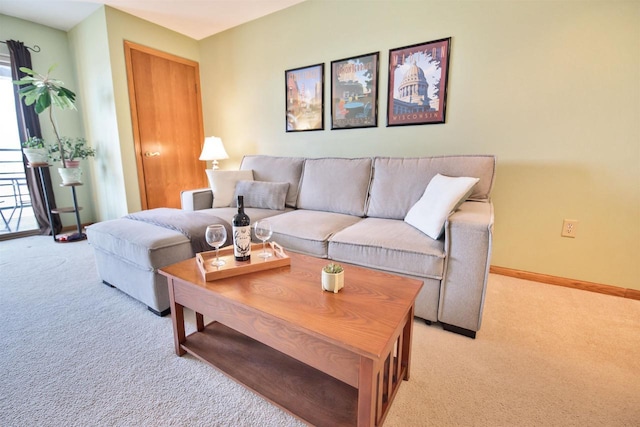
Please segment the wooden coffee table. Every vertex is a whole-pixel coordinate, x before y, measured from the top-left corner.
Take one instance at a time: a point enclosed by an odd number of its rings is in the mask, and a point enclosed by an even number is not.
[[[194,258],[164,268],[159,272],[168,278],[176,354],[181,356],[187,352],[204,361],[298,418],[313,425],[339,426],[343,425],[376,426],[382,424],[401,382],[409,379],[414,302],[423,282],[345,264],[345,287],[337,294],[322,291],[320,273],[327,260],[291,253],[291,265],[214,281],[204,281]],[[185,335],[184,312],[185,306],[196,312],[197,331],[189,336]],[[205,326],[204,316],[213,321]]]

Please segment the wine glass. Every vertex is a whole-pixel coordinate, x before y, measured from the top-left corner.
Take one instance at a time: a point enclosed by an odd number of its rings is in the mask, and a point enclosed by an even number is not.
[[[272,235],[272,228],[271,223],[267,220],[259,220],[254,223],[254,228],[255,234],[258,239],[262,241],[263,245],[263,250],[258,256],[265,259],[271,257],[272,255],[271,253],[266,251],[265,243]]]
[[[216,252],[216,260],[212,262],[212,265],[218,267],[225,265],[225,261],[219,259],[219,247],[226,242],[227,238],[227,234],[226,229],[223,225],[217,224],[212,225],[208,225],[206,230],[205,235],[206,240],[209,245],[215,248]]]

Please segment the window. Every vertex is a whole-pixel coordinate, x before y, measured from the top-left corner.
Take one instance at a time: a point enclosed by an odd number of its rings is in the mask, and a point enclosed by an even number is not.
[[[30,198],[26,184],[26,180],[17,122],[12,80],[10,57],[5,54],[0,54],[0,215],[0,234],[12,233],[39,229],[31,207]]]

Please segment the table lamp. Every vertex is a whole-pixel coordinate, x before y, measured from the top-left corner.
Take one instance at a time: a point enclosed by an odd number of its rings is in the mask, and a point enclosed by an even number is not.
[[[206,137],[204,143],[204,144],[199,160],[212,160],[212,169],[214,170],[218,169],[218,159],[228,159],[229,157],[223,145],[221,138],[211,136],[213,137]]]

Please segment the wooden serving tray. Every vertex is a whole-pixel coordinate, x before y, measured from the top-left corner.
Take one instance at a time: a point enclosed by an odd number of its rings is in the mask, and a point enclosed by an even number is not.
[[[274,256],[267,258],[260,258],[259,255],[262,251],[263,243],[252,244],[251,251],[251,257],[249,261],[240,262],[235,260],[233,246],[219,249],[219,255],[220,259],[226,261],[223,266],[218,267],[211,264],[216,258],[216,251],[209,251],[196,254],[196,262],[204,280],[211,281],[274,268],[290,265],[291,261],[289,256],[285,253],[283,248],[275,242],[268,242],[266,246],[267,251],[271,250]]]

